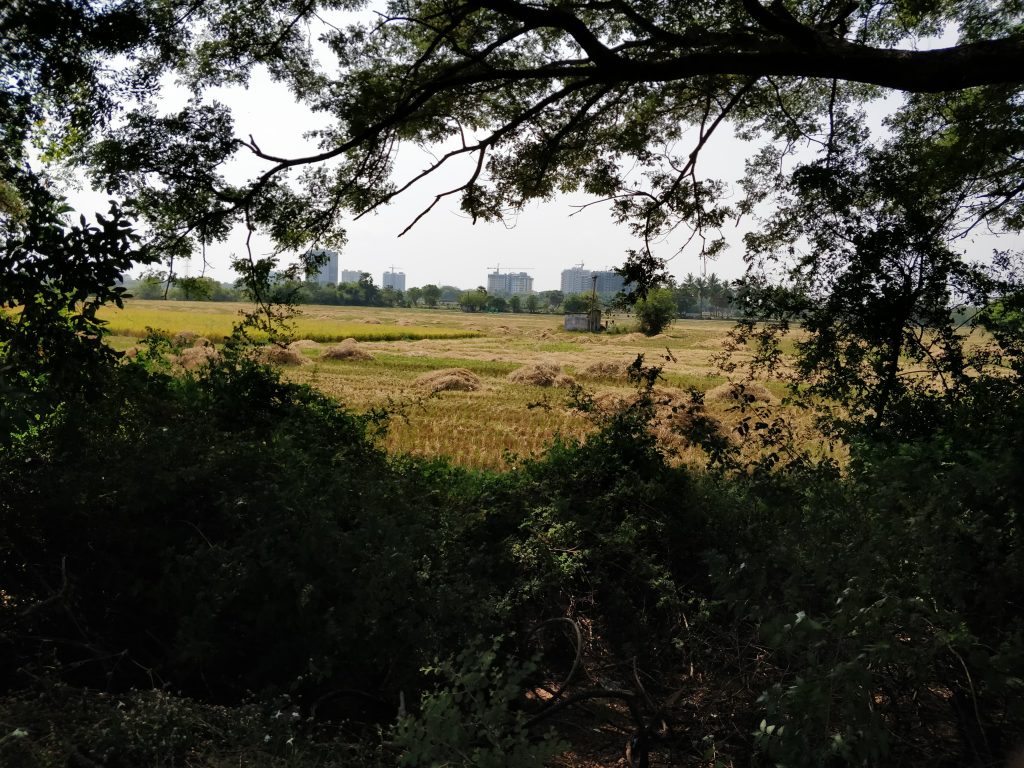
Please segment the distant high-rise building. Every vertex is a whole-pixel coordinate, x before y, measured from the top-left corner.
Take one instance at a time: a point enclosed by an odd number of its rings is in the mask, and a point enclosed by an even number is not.
[[[488,294],[499,296],[528,295],[533,293],[533,279],[527,272],[503,273],[496,271],[488,274],[487,285]]]
[[[341,275],[341,283],[355,283],[359,282],[363,272],[356,270],[342,270]]]
[[[397,291],[405,291],[406,281],[406,276],[404,272],[399,272],[385,271],[383,274],[382,288],[391,288]]]
[[[624,289],[625,285],[624,278],[612,270],[587,270],[581,265],[562,271],[561,276],[561,291],[566,295],[591,293],[595,288],[594,277],[596,276],[596,292],[603,295],[614,294]]]
[[[322,285],[338,283],[339,263],[339,255],[337,251],[321,249],[316,249],[309,252],[311,256],[317,256],[326,258],[323,264],[319,269],[311,270],[307,273],[307,279]]]

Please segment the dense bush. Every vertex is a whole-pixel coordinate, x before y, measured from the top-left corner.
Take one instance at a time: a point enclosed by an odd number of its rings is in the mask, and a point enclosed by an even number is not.
[[[374,692],[406,681],[424,661],[407,639],[418,632],[431,605],[425,560],[434,549],[433,507],[410,475],[394,471],[366,431],[373,425],[306,389],[284,384],[259,366],[217,367],[207,378],[170,379],[132,366],[124,368],[99,402],[70,404],[55,424],[4,455],[2,464],[5,588],[14,601],[3,614],[17,625],[4,634],[6,674],[21,664],[54,656],[85,682],[117,685],[162,683],[227,699],[251,689],[293,687],[327,693],[330,685]]]
[[[398,754],[439,757],[449,745],[494,762],[505,744],[528,762],[553,745],[530,746],[544,731],[524,727],[524,714],[538,705],[514,694],[528,675],[557,680],[580,660],[537,629],[557,616],[587,627],[586,647],[576,651],[632,676],[645,669],[652,692],[676,689],[709,702],[675,749],[696,765],[710,747],[718,759],[784,765],[989,764],[1012,749],[1024,723],[1021,518],[1024,404],[1013,379],[983,379],[936,409],[927,429],[895,413],[889,431],[852,435],[850,468],[804,460],[746,468],[728,463],[700,475],[671,465],[646,428],[653,409],[648,397],[601,421],[599,430],[582,442],[555,441],[545,454],[499,473],[470,472],[439,462],[386,456],[373,439],[379,419],[353,415],[309,389],[284,383],[270,370],[230,356],[198,377],[172,378],[135,363],[115,370],[99,398],[70,401],[47,422],[0,453],[1,681],[8,694],[3,722],[36,730],[0,743],[0,755],[37,754],[53,703],[32,710],[41,679],[117,692],[136,686],[174,689],[187,698],[152,700],[186,718],[215,702],[237,705],[253,690],[262,702],[291,694],[304,722],[344,717],[393,724],[403,698],[411,708],[396,732]],[[92,758],[110,748],[83,733],[75,737]],[[235,711],[238,739],[251,731],[244,708]],[[486,639],[507,636],[497,656]],[[172,749],[151,763],[175,763]]]

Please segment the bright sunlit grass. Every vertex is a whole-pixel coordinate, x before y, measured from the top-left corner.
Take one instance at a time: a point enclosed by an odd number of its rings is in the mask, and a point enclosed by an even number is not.
[[[512,382],[508,376],[522,366],[552,364],[596,395],[626,398],[635,392],[622,375],[587,375],[593,363],[611,363],[622,370],[642,353],[647,364],[663,367],[660,385],[686,397],[689,390],[706,391],[727,381],[712,361],[732,325],[727,321],[677,321],[664,333],[650,339],[637,333],[593,334],[564,332],[560,315],[462,313],[454,310],[305,306],[293,323],[293,337],[325,343],[304,346],[302,352],[312,364],[284,369],[286,378],[309,384],[357,412],[383,407],[393,414],[384,445],[391,451],[429,457],[446,456],[465,467],[506,468],[509,456],[529,457],[542,451],[558,436],[577,440],[596,428],[590,418],[568,406],[568,391]],[[112,332],[107,343],[124,350],[151,327],[174,333],[189,331],[216,341],[225,338],[245,305],[202,302],[160,302],[132,300],[123,311],[105,310]],[[424,373],[462,367],[481,379],[477,391],[447,391],[434,395],[416,382]],[[332,360],[323,356],[326,344],[353,337],[373,359]],[[729,402],[709,403],[708,410],[730,431],[743,416]],[[675,443],[676,461],[699,464],[707,460],[700,451]],[[786,391],[782,381],[766,381],[766,385],[778,399]],[[803,425],[809,440],[814,436],[811,423]]]

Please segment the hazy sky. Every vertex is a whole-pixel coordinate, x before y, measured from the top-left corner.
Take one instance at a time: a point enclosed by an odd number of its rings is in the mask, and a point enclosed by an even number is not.
[[[504,224],[473,223],[458,208],[457,194],[442,201],[407,234],[397,237],[436,194],[462,184],[470,172],[471,158],[421,181],[393,203],[346,226],[349,240],[341,255],[341,268],[370,272],[378,286],[386,269],[406,272],[408,287],[429,283],[454,285],[465,288],[486,284],[487,273],[499,265],[503,271],[524,269],[532,275],[537,291],[559,288],[561,271],[582,262],[588,269],[604,269],[621,264],[628,249],[640,246],[627,229],[612,222],[607,204],[594,205],[575,214],[573,205],[589,201],[585,196],[563,197],[530,206],[512,222]],[[253,136],[263,151],[280,156],[298,156],[318,149],[301,135],[324,119],[295,104],[288,91],[260,70],[254,73],[249,88],[213,91],[207,96],[232,106],[238,137]],[[735,139],[724,124],[702,151],[698,175],[734,182],[742,176],[745,160],[754,148]],[[670,259],[669,271],[677,277],[700,273],[699,245],[696,241],[674,256],[689,234],[681,230],[656,248],[657,255]],[[224,282],[235,279],[229,267],[231,254],[244,252],[244,232],[240,227],[227,242],[208,247],[206,274]],[[724,254],[706,268],[724,278],[738,278],[743,272],[741,236],[746,229],[732,227],[723,233],[732,246]],[[400,185],[429,164],[430,154],[412,144],[399,148],[395,179]],[[243,150],[226,171],[232,180],[250,178],[269,167]],[[106,209],[105,197],[86,191],[71,196],[72,205],[84,212]],[[979,233],[965,248],[972,256],[983,257],[997,244]],[[163,106],[169,111],[180,108],[187,98],[182,90],[169,87]],[[178,268],[179,273],[199,274],[203,267],[199,256]],[[268,241],[253,238],[258,255],[271,251]],[[677,154],[689,153],[695,136],[674,147]],[[885,107],[875,106],[876,125]]]
[[[387,206],[356,221],[345,222],[349,240],[341,255],[341,268],[367,271],[380,285],[382,273],[392,267],[407,274],[407,285],[448,284],[466,288],[486,284],[487,273],[499,265],[502,271],[523,269],[533,275],[535,291],[559,288],[561,271],[582,262],[588,269],[604,269],[622,264],[627,250],[639,246],[626,227],[612,222],[609,204],[594,205],[581,211],[573,207],[591,199],[581,195],[532,204],[513,221],[503,223],[474,223],[459,210],[457,194],[444,200],[402,237],[397,236],[432,200],[434,195],[463,183],[471,170],[463,163],[424,179]],[[301,135],[321,119],[293,101],[288,91],[261,72],[255,73],[249,88],[214,91],[209,96],[232,106],[238,137],[253,136],[263,151],[280,156],[293,156],[318,149]],[[698,171],[705,176],[738,180],[748,148],[731,137],[726,127],[704,149]],[[239,228],[227,242],[207,247],[207,275],[226,282],[235,279],[229,267],[231,254],[244,252],[244,232]],[[399,148],[395,180],[402,184],[429,164],[431,154],[409,143]],[[743,272],[739,229],[725,233],[738,244],[708,267],[708,271],[733,279]],[[678,276],[700,272],[699,245],[695,242],[670,262],[670,270]],[[268,166],[242,151],[227,170],[231,179],[251,178]],[[85,190],[71,195],[72,204],[83,213],[106,209],[105,196]],[[682,232],[658,246],[658,254],[670,258],[688,235]],[[168,112],[184,105],[185,94],[172,88],[163,103]],[[187,265],[178,265],[180,273],[199,274],[203,265],[198,255]],[[269,241],[254,238],[257,253],[270,252]],[[688,153],[690,145],[684,142],[676,149]]]

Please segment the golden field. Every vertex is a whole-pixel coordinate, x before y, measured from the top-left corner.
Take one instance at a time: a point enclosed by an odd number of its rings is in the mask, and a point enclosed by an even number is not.
[[[218,343],[225,339],[244,313],[252,310],[252,305],[232,302],[205,302],[128,300],[123,309],[108,305],[100,311],[99,317],[107,323],[111,335],[137,338],[145,336],[148,328],[168,331],[173,334],[185,329]],[[377,340],[397,338],[453,338],[476,335],[464,328],[445,326],[439,318],[426,319],[422,322],[410,316],[396,317],[384,316],[385,311],[369,310],[351,318],[343,311],[350,308],[312,306],[307,308],[291,322],[291,330],[295,338],[305,338],[323,342],[339,341],[351,337],[361,340]]]
[[[596,363],[622,370],[639,355],[664,369],[658,391],[677,404],[684,401],[690,388],[708,391],[727,382],[712,363],[732,325],[731,321],[677,320],[666,333],[650,338],[629,331],[629,318],[612,316],[612,326],[628,332],[595,334],[564,332],[561,315],[485,314],[447,310],[304,306],[294,322],[294,336],[304,364],[283,366],[287,378],[312,385],[356,411],[385,406],[394,414],[385,442],[390,450],[427,456],[446,455],[462,465],[483,468],[504,468],[512,456],[528,456],[543,449],[555,436],[578,437],[595,428],[588,416],[568,407],[565,376],[578,382],[605,404],[635,393],[622,374],[594,373]],[[113,345],[126,349],[148,326],[176,333],[189,332],[217,340],[236,319],[241,305],[200,302],[149,302],[129,301],[122,313],[108,313]],[[471,391],[433,391],[420,377],[448,369],[465,369],[477,388]],[[541,386],[513,379],[538,365],[557,369],[564,376],[557,386]],[[709,398],[707,410],[729,428],[740,416],[719,389]],[[345,359],[328,359],[329,341],[356,338],[359,354]],[[782,382],[762,382],[776,401],[786,392]],[[682,461],[704,461],[693,450],[677,445]]]

